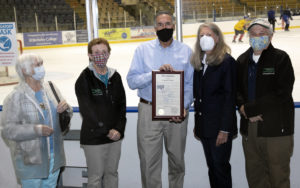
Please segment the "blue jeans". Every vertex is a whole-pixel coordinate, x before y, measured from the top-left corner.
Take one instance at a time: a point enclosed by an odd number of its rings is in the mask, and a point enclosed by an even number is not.
[[[55,188],[57,184],[58,174],[59,176],[60,169],[59,169],[53,173],[52,172],[54,164],[54,158],[53,153],[51,153],[50,158],[50,163],[49,174],[48,178],[38,179],[21,179],[21,182],[22,188]]]

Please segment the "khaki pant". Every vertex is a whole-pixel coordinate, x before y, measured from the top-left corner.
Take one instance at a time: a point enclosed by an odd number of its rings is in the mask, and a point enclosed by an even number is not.
[[[121,145],[122,141],[121,141],[100,145],[82,145],[86,157],[86,161],[88,169],[88,183],[87,188],[118,188],[118,166],[120,158],[121,150]]]
[[[185,120],[181,123],[171,123],[168,121],[152,121],[152,106],[148,104],[139,103],[138,112],[138,122],[137,133],[138,149],[140,160],[142,183],[143,188],[162,188],[161,174],[162,168],[162,164],[163,142],[168,155],[169,185],[170,188],[182,188],[183,186],[185,171],[184,155],[186,144],[187,126],[188,118],[188,114]]]
[[[249,123],[248,133],[248,137],[243,136],[243,140],[242,140],[245,157],[246,165],[246,174],[249,186],[249,188],[290,188],[290,159],[292,155],[293,149],[293,135],[289,136],[275,137],[257,137],[257,123]]]

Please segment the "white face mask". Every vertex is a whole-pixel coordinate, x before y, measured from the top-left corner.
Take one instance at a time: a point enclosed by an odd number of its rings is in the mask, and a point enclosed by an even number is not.
[[[210,51],[214,48],[215,44],[214,40],[211,36],[207,36],[205,35],[201,37],[200,42],[200,46],[203,51]]]
[[[43,66],[37,66],[39,67],[34,67],[34,72],[36,73],[31,76],[36,80],[40,80],[44,78],[45,74],[45,70]]]

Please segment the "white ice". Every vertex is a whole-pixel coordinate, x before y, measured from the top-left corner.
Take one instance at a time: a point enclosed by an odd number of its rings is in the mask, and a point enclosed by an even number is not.
[[[74,107],[78,106],[77,100],[75,95],[74,86],[77,78],[83,69],[88,65],[87,46],[81,46],[77,47],[50,48],[46,49],[25,50],[24,53],[28,53],[31,52],[39,54],[43,57],[46,71],[46,75],[45,80],[52,80],[57,85],[68,102]],[[129,69],[134,52],[136,48],[141,42],[132,42],[130,43],[111,44],[112,52],[108,64],[108,66],[115,68],[121,74],[127,97],[127,106],[137,106],[138,102],[138,98],[135,90],[130,90],[127,84],[126,76]],[[292,29],[290,32],[278,31],[274,34],[272,41],[274,47],[286,51],[290,56],[294,69],[296,79],[294,84],[293,97],[296,102],[300,102],[300,53],[299,49],[300,45],[300,29]],[[236,58],[249,48],[248,38],[247,34],[243,39],[244,43],[231,43],[233,35],[229,34],[224,36],[227,43],[231,48],[233,57]],[[0,86],[0,104],[2,105],[5,97],[12,90],[14,86]],[[196,38],[184,38],[183,41],[193,49]]]

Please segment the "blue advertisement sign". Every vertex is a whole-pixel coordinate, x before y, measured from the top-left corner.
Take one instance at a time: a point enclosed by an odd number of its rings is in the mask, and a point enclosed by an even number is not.
[[[9,38],[5,36],[0,36],[0,50],[6,52],[10,50],[12,46],[12,44],[10,38]]]
[[[9,66],[14,65],[18,56],[18,49],[16,36],[16,32],[15,23],[13,22],[2,22],[4,23],[0,23],[0,66]]]
[[[40,46],[55,45],[62,44],[62,32],[58,31],[54,31],[56,32],[44,32],[28,33],[24,33],[23,36],[24,45],[25,47],[32,46]]]

